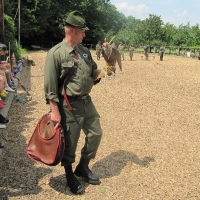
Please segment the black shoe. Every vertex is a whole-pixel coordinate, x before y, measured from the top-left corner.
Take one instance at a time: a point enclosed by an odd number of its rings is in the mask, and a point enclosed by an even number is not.
[[[73,171],[72,170],[72,165],[68,165],[64,167],[65,169],[67,181],[67,184],[70,189],[70,190],[72,193],[77,195],[78,194],[82,194],[84,193],[84,189],[80,182],[77,179],[74,175]]]
[[[74,174],[79,177],[82,177],[84,181],[88,182],[89,184],[98,185],[101,183],[98,176],[96,174],[92,173],[92,171],[87,167],[89,166],[84,166],[78,165],[75,170]]]
[[[3,124],[9,123],[9,120],[8,119],[4,117],[0,114],[0,123],[5,123]]]
[[[69,186],[70,190],[73,194],[82,194],[84,193],[84,189],[82,185],[81,184],[74,175],[72,176],[67,178],[67,185]]]
[[[0,148],[4,148],[4,145],[0,143]]]

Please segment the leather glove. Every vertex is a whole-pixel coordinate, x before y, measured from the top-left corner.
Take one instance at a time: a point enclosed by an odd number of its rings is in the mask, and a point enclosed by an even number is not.
[[[94,69],[93,76],[94,81],[98,80],[97,79],[105,77],[106,73],[104,69],[96,69],[95,71]]]

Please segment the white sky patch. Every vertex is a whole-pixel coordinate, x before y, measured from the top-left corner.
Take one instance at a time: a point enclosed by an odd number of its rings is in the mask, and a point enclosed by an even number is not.
[[[186,10],[185,10],[181,12],[179,10],[175,9],[174,11],[177,17],[182,18],[187,16],[188,15],[188,11]]]
[[[187,25],[188,21],[190,24],[190,22],[192,18],[192,16],[189,16],[189,14],[188,10],[185,10],[181,11],[177,9],[175,9],[174,12],[175,13],[174,20],[175,21],[174,24],[180,24],[178,25],[184,24],[182,25]]]
[[[157,0],[110,0],[111,3],[116,6],[117,10],[122,13],[127,17],[128,16],[132,16],[136,18],[137,19],[144,20],[147,18],[149,18],[149,14],[153,14],[159,16],[160,16],[164,23],[168,23],[168,22],[175,25],[175,26],[179,26],[181,24],[186,24],[190,21],[190,25],[194,25],[199,24],[200,26],[199,19],[199,14],[200,0],[192,0],[192,2],[185,0],[169,0],[167,1]]]
[[[121,3],[116,3],[115,5],[118,11],[123,12],[126,17],[128,16],[132,16],[138,19],[146,19],[144,18],[148,17],[148,13],[149,9],[145,4],[134,5],[134,6],[127,3],[128,2],[123,2]]]

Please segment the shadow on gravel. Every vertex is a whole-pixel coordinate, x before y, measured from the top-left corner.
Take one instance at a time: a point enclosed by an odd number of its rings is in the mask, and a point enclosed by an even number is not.
[[[38,194],[42,189],[38,184],[39,180],[44,176],[52,172],[52,170],[43,168],[42,167],[38,168],[34,167],[31,163],[32,166],[23,166],[21,169],[13,171],[13,172],[4,176],[3,179],[5,181],[3,185],[1,182],[0,199],[3,200],[9,199],[9,197],[15,197],[24,196],[32,194]]]
[[[119,151],[111,153],[110,155],[96,162],[93,166],[91,170],[98,175],[101,179],[106,178],[107,178],[119,175],[122,169],[126,166],[128,162],[136,164],[142,167],[147,167],[149,166],[151,162],[155,162],[154,158],[150,157],[144,157],[143,159],[139,159],[138,156],[130,152],[122,150],[119,150]],[[65,175],[59,175],[61,176],[52,177],[50,180],[49,185],[55,190],[61,193],[63,193],[71,196],[72,194],[69,189],[66,185],[66,180]],[[78,179],[86,189],[89,184],[83,181],[82,179],[78,178]]]
[[[60,193],[62,193],[69,196],[73,196],[75,195],[71,193],[69,187],[67,187],[66,183],[66,179],[65,174],[61,175],[55,177],[51,177],[49,182],[49,186],[53,188],[55,190]],[[85,188],[85,183],[86,185],[85,181],[84,183],[82,179],[78,179]]]
[[[93,172],[97,173],[100,178],[107,178],[119,175],[121,171],[127,164],[128,163],[133,163],[138,165],[142,167],[148,167],[150,164],[150,162],[154,162],[155,161],[154,158],[150,157],[144,157],[143,159],[139,159],[138,156],[130,152],[122,150],[119,150],[119,151],[111,153],[109,156],[98,161],[93,165],[92,170]]]

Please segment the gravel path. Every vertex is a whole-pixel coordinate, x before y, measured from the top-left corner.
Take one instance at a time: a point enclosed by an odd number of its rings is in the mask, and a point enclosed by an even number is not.
[[[175,200],[179,199],[183,200],[188,199],[195,200],[200,199],[200,142],[199,138],[200,120],[200,62],[196,59],[165,56],[162,63],[156,54],[155,61],[151,55],[149,61],[141,60],[141,54],[134,54],[133,61],[129,61],[128,55],[124,56],[126,61],[122,61],[123,67],[123,73],[117,67],[117,75],[113,78],[104,79],[92,89],[91,95],[101,118],[101,122],[104,134],[96,157],[90,164],[91,169],[100,176],[102,183],[98,186],[89,185],[80,180],[86,188],[85,194],[81,196],[75,196],[70,193],[69,189],[65,187],[65,177],[63,168],[59,165],[54,167],[49,167],[32,161],[26,156],[25,147],[40,116],[50,109],[45,103],[43,89],[43,69],[46,52],[40,51],[28,52],[34,59],[36,66],[24,67],[20,80],[28,87],[33,99],[26,103],[13,102],[7,117],[12,121],[0,136],[5,146],[0,158],[0,171],[1,175],[0,184],[0,199],[35,199],[39,200],[48,199],[75,199],[122,200],[126,199],[135,200],[156,200],[164,199]],[[80,151],[84,141],[84,136],[82,133],[77,150],[77,160],[73,168],[80,158]],[[18,87],[19,98],[24,98],[24,92]],[[105,62],[102,58],[98,63],[99,67],[103,67]]]

